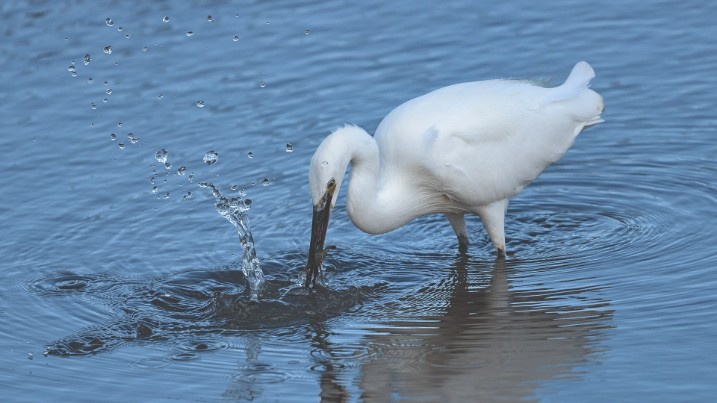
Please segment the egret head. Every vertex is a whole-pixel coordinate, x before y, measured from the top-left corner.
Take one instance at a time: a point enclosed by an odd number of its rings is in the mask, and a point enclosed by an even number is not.
[[[328,249],[333,247],[324,248],[324,244],[331,210],[335,204],[340,186],[344,176],[349,159],[344,150],[339,137],[334,133],[326,138],[317,149],[312,158],[309,171],[309,182],[313,206],[312,230],[306,269],[306,278],[305,287],[310,287],[315,283],[319,268]]]

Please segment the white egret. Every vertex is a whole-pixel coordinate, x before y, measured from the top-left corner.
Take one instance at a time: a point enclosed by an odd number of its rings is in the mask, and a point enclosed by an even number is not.
[[[351,179],[348,185],[347,208],[350,219],[359,229],[372,234],[387,233],[422,215],[444,213],[457,236],[460,248],[467,247],[468,238],[464,217],[466,213],[479,215],[499,256],[505,254],[504,218],[509,200],[564,154],[584,128],[602,122],[603,98],[588,87],[595,74],[588,62],[581,61],[575,65],[566,81],[560,86],[548,88],[526,81],[500,79],[457,84],[442,88],[411,100],[397,107],[382,120],[373,137],[359,127],[347,125],[334,131],[319,145],[310,162],[309,181],[314,209],[306,281],[307,288],[314,284],[319,266],[325,255],[324,243],[330,212],[336,201],[347,167],[351,164]]]

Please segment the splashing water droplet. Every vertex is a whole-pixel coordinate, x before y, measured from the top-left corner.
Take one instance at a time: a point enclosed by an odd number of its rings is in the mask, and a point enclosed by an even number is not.
[[[211,23],[212,22],[214,22],[214,18],[210,15],[208,15],[207,20],[207,21]]]
[[[181,176],[185,175],[186,171],[186,167],[184,166],[180,166],[177,171],[177,175]]]
[[[198,100],[200,101],[196,101],[195,105],[200,108],[204,108],[205,106],[205,102],[202,100]]]
[[[107,88],[105,91],[105,93],[109,95],[110,94],[112,94],[112,90],[111,88]]]
[[[104,53],[109,55],[110,54],[112,53],[112,49],[111,45],[108,45],[103,48]]]
[[[203,182],[198,186],[210,189],[215,198],[216,202],[215,206],[219,214],[230,222],[236,229],[239,236],[242,249],[242,271],[248,283],[252,301],[258,301],[260,292],[265,282],[264,275],[261,269],[259,261],[257,257],[252,234],[250,228],[249,219],[247,213],[251,206],[251,200],[247,199],[224,197],[216,186],[211,183]]]
[[[107,103],[108,101],[108,99],[107,98],[103,98],[103,103]]]
[[[248,152],[247,155],[249,159],[252,159],[254,157],[253,152]]]
[[[120,26],[116,29],[121,32],[122,30],[123,32],[123,27],[121,26]]]
[[[192,192],[190,191],[188,191],[182,198],[186,200],[187,199],[193,198],[192,197]]]
[[[170,18],[168,16],[164,16],[166,17],[163,17],[163,22],[166,23],[170,21]]]
[[[168,152],[167,150],[163,148],[156,152],[155,157],[158,162],[162,164],[166,163],[168,158]]]
[[[266,86],[266,82],[262,80],[263,81],[260,81],[259,85],[261,88],[265,88]]]
[[[117,137],[115,133],[111,133],[110,137],[112,141],[116,140],[117,138]]]
[[[232,191],[237,191],[239,189],[238,185],[232,185],[231,188]]]
[[[215,150],[211,150],[207,152],[206,152],[203,158],[203,162],[208,165],[211,165],[216,163],[218,159],[219,155]]]
[[[130,132],[127,136],[129,140],[132,144],[137,144],[140,140],[140,138],[135,135],[134,134]]]
[[[158,187],[157,186],[153,186],[152,191],[153,194],[157,194],[158,190]]]
[[[88,54],[86,54],[83,58],[83,62],[86,66],[87,65],[91,62],[91,56]]]
[[[29,360],[33,360],[34,358],[34,354],[31,352],[28,353],[28,358]]]
[[[320,164],[324,167],[325,167],[329,165],[328,161],[324,161]]]
[[[118,143],[118,147],[123,150],[125,148],[125,144],[123,143]]]
[[[118,122],[117,125],[118,127],[122,127],[123,126],[122,122]]]
[[[67,70],[72,73],[75,73],[76,71],[76,67],[74,65],[70,65]]]
[[[146,47],[145,45],[142,50],[144,52],[146,52],[148,49],[147,45]]]
[[[172,165],[170,164],[172,163],[166,162],[164,164],[165,169],[169,170],[170,168],[171,170]]]
[[[286,146],[286,152],[289,153],[293,152],[293,145],[291,143],[287,143]]]
[[[91,109],[94,109],[92,110],[96,109],[96,105],[93,101],[93,103],[91,103]]]
[[[191,31],[187,31],[186,34],[187,37],[190,37],[194,35],[195,34]]]
[[[194,177],[194,174],[192,173],[189,174],[187,179],[188,179],[191,183]]]
[[[91,77],[88,78],[88,83],[91,84],[95,83],[94,82],[93,78]]]
[[[270,181],[266,176],[262,181],[262,185],[264,186],[268,186],[271,182]]]
[[[112,26],[114,23],[112,19],[107,17],[105,21],[107,26]]]
[[[237,42],[239,40],[239,36],[237,35],[236,34],[233,38],[233,41]]]
[[[125,38],[129,39],[131,37],[131,33],[130,35],[129,33],[125,35]]]
[[[304,33],[306,34],[304,35],[309,35],[310,33],[310,32],[307,28]]]

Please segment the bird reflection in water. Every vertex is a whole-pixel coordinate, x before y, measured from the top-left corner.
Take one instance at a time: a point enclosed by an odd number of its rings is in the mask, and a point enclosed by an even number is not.
[[[514,401],[528,399],[535,395],[535,388],[544,382],[576,375],[574,368],[592,358],[600,348],[600,341],[611,324],[612,313],[607,302],[581,295],[594,290],[576,288],[559,290],[510,290],[509,274],[518,268],[519,262],[496,259],[489,286],[483,287],[472,283],[467,266],[468,257],[463,254],[456,259],[450,281],[419,295],[412,296],[410,303],[420,307],[422,301],[443,297],[447,293],[446,309],[440,314],[420,316],[406,320],[386,323],[384,328],[373,329],[375,333],[366,338],[372,357],[362,365],[360,384],[363,399],[367,401],[415,400],[426,401]]]

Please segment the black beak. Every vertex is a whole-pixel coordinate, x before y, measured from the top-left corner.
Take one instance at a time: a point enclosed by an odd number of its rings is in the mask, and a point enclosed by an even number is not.
[[[311,238],[306,269],[306,275],[305,288],[310,288],[314,286],[317,278],[320,266],[328,250],[335,248],[331,246],[324,248],[324,244],[331,210],[331,203],[333,195],[336,190],[336,181],[332,178],[327,184],[326,190],[319,202],[314,206],[313,212]]]

